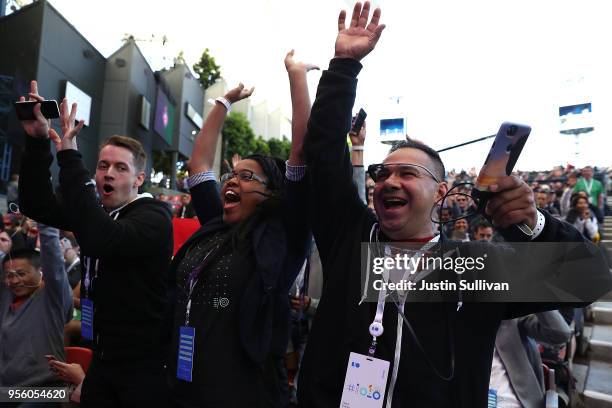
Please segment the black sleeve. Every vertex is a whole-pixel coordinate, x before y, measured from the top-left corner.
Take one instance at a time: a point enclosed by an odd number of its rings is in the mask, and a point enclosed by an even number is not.
[[[217,182],[213,180],[209,180],[198,184],[190,189],[192,199],[191,203],[201,225],[205,224],[212,219],[221,216],[223,212],[222,203],[220,198],[219,187]]]
[[[49,168],[53,160],[51,152],[49,139],[36,139],[26,135],[25,151],[22,157],[20,172],[19,193],[19,207],[20,211],[34,220],[59,229],[70,230],[69,220],[65,214],[65,210],[60,204],[53,191],[51,180],[51,174]]]
[[[313,231],[322,259],[326,259],[339,233],[347,230],[346,224],[362,216],[367,208],[360,198],[352,176],[352,167],[346,141],[351,123],[351,115],[356,92],[357,77],[362,65],[353,59],[333,59],[330,63],[329,69],[323,72],[319,84],[315,101],[312,108],[304,144],[304,149],[312,186],[313,218]]]
[[[131,212],[124,218],[114,220],[98,203],[95,194],[95,189],[90,181],[89,172],[84,168],[81,158],[81,154],[75,150],[65,150],[58,153],[58,162],[60,166],[60,185],[64,200],[64,205],[70,214],[74,232],[84,255],[95,257],[118,256],[129,258],[136,258],[158,253],[167,246],[168,239],[172,238],[171,214],[164,203],[152,200],[137,210]]]
[[[547,271],[552,272],[558,277],[558,287],[577,300],[576,302],[554,303],[508,303],[504,318],[508,319],[539,312],[558,309],[562,307],[572,307],[581,308],[597,300],[612,289],[612,274],[606,256],[597,246],[580,234],[576,228],[566,222],[560,221],[545,211],[541,212],[546,217],[544,231],[533,241],[534,246],[546,242],[559,244],[542,251],[538,250],[529,255],[517,254],[523,257],[525,262],[542,264]],[[550,259],[555,259],[555,264],[551,268]],[[543,259],[543,252],[550,255]],[[539,278],[546,279],[546,275]]]
[[[311,234],[309,220],[307,216],[309,209],[309,185],[307,174],[301,181],[295,181],[285,180],[286,192],[283,208],[283,223],[285,226],[287,241],[287,250],[299,263],[303,263],[306,257],[311,241]],[[299,268],[294,269],[295,275],[285,277],[288,289],[299,272]]]

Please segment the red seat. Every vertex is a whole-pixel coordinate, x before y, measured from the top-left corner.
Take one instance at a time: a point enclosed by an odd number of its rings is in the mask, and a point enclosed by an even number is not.
[[[87,373],[89,367],[93,356],[92,350],[86,348],[80,347],[65,347],[66,357],[66,362],[70,364],[73,363],[78,363],[82,368],[85,373]]]

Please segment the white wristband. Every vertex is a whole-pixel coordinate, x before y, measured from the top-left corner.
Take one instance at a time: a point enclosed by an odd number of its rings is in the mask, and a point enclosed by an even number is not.
[[[362,151],[364,150],[364,146],[360,145],[358,146],[353,146],[351,147],[351,151]]]
[[[231,104],[226,98],[222,97],[219,97],[215,99],[209,99],[208,102],[214,105],[216,101],[222,104],[226,109],[228,113],[231,111]]]
[[[536,225],[533,230],[533,234],[531,238],[531,240],[535,239],[536,238],[541,234],[544,229],[545,223],[545,218],[543,214],[539,211],[537,211],[537,220]]]

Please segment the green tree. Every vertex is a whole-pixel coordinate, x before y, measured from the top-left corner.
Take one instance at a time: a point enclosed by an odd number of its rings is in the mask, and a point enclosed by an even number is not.
[[[283,136],[282,139],[271,138],[268,142],[269,149],[270,151],[270,155],[286,160],[289,158],[291,143],[287,138]]]
[[[222,130],[223,144],[224,148],[223,157],[224,158],[231,162],[232,156],[236,153],[241,156],[245,156],[252,153],[255,149],[256,145],[256,141],[254,133],[249,124],[249,123],[244,114],[237,112],[231,112],[226,119]]]
[[[209,54],[209,50],[210,49],[206,48],[203,53],[199,61],[193,67],[194,72],[199,75],[199,81],[205,90],[207,88],[211,85],[214,84],[215,80],[221,77],[221,67],[216,64],[214,57]]]
[[[268,144],[263,138],[260,134],[255,141],[255,143],[254,148],[252,153],[254,153],[269,156],[270,154],[270,148]]]
[[[285,136],[280,140],[275,138],[265,141],[261,135],[256,137],[245,115],[239,112],[231,112],[226,119],[222,130],[223,146],[222,156],[230,162],[233,155],[236,153],[243,157],[256,153],[264,155],[272,156],[287,160],[289,156],[291,145],[290,141]]]

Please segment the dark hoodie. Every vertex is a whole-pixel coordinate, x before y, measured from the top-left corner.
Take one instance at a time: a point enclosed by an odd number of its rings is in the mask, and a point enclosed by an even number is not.
[[[52,190],[49,167],[53,159],[49,140],[39,140],[28,136],[20,174],[21,180],[19,185],[21,211],[33,219],[58,228],[74,232],[81,249],[81,262],[83,273],[89,265],[91,276],[98,264],[97,278],[93,280],[92,289],[87,295],[94,302],[94,351],[99,358],[106,360],[159,359],[162,354],[161,333],[162,322],[166,306],[166,293],[167,269],[173,249],[171,215],[167,207],[160,201],[146,197],[139,198],[119,209],[107,214],[97,201],[95,189],[88,171],[84,168],[80,153],[75,150],[64,150],[57,154],[62,201],[58,202]],[[81,294],[86,295],[83,281]]]

